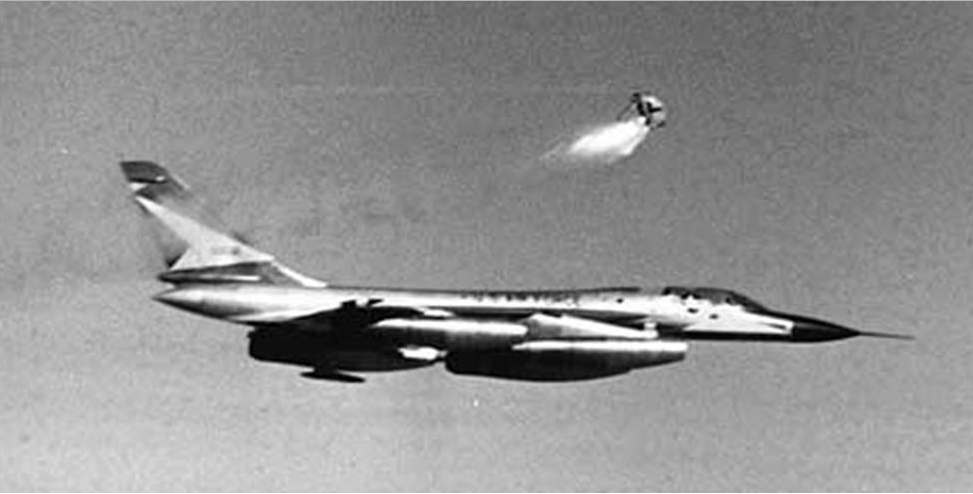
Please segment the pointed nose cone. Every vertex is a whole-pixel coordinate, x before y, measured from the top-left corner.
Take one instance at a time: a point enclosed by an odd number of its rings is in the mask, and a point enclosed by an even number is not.
[[[796,316],[792,315],[788,316],[794,323],[791,335],[791,340],[797,342],[818,342],[829,341],[848,338],[860,335],[859,331],[832,323],[802,316]]]
[[[171,306],[191,311],[199,311],[204,304],[202,291],[192,288],[174,288],[154,295],[153,299]]]

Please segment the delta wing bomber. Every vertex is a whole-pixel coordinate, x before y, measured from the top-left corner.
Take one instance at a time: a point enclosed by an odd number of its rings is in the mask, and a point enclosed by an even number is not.
[[[209,214],[184,183],[160,165],[146,161],[127,161],[120,163],[138,205],[155,227],[167,268],[157,278],[171,287],[154,296],[157,301],[196,314],[250,327],[249,352],[254,359],[307,367],[309,377],[341,381],[362,381],[359,372],[404,370],[441,364],[451,373],[533,381],[563,381],[601,378],[684,360],[691,341],[713,339],[739,341],[822,342],[864,335],[900,338],[896,335],[860,331],[826,321],[774,310],[736,291],[707,287],[672,286],[656,289],[629,287],[529,291],[439,290],[363,287],[332,284],[299,273],[240,239]],[[632,99],[638,117],[658,125],[660,108],[652,110],[654,102]]]

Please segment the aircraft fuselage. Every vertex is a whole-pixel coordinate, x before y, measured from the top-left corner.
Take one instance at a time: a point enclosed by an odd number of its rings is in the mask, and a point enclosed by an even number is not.
[[[377,319],[393,317],[432,319],[446,319],[464,317],[511,322],[537,314],[558,314],[608,323],[638,331],[648,331],[690,339],[712,339],[806,341],[819,341],[854,336],[853,330],[822,321],[743,306],[737,303],[709,300],[685,294],[667,293],[630,287],[569,290],[543,290],[509,291],[402,289],[332,286],[321,288],[252,284],[213,284],[201,283],[184,285],[159,293],[155,299],[194,313],[238,323],[271,325],[280,322],[291,323],[328,309],[336,314],[368,314]],[[307,322],[309,327],[322,321],[312,319]]]

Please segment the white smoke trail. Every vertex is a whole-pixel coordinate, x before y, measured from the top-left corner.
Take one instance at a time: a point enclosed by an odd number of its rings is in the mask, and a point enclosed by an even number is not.
[[[569,144],[561,144],[544,155],[545,160],[563,161],[574,164],[612,164],[633,154],[638,147],[646,138],[651,131],[640,118],[625,121],[615,122],[595,127],[586,131]]]

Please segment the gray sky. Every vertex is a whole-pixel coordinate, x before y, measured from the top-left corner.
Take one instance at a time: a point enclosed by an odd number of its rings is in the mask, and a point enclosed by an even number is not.
[[[969,337],[973,318],[973,15],[969,4],[243,4],[3,4],[0,10],[0,487],[4,490],[612,490],[616,491],[747,490],[964,490],[973,484],[973,348]],[[513,288],[685,283],[733,287],[775,307],[867,329],[915,334],[916,343],[861,339],[823,345],[698,344],[685,362],[600,381],[547,385],[451,376],[441,368],[372,376],[366,385],[348,386],[300,379],[299,369],[249,361],[243,329],[173,311],[150,301],[159,264],[116,166],[120,157],[158,160],[174,169],[261,247],[297,269],[337,282],[400,286]],[[672,120],[629,159],[616,165],[559,171],[540,167],[537,158],[567,134],[612,117],[634,89],[652,89],[668,103]]]

